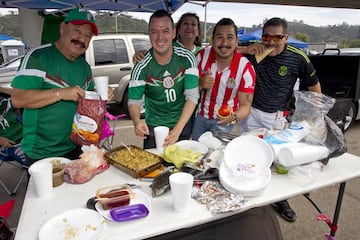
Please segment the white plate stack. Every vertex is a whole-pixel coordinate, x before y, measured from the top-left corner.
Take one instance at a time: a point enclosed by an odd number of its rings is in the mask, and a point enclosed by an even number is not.
[[[257,137],[248,135],[249,136],[241,136],[236,138],[229,142],[225,149],[224,156],[224,161],[221,165],[219,174],[220,182],[228,191],[240,194],[247,197],[256,196],[262,193],[262,192],[270,182],[271,178],[271,172],[270,168],[274,158],[274,153],[272,147],[263,140]]]

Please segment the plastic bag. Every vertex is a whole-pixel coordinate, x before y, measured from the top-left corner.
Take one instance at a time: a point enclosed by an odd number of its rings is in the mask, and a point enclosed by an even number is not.
[[[102,130],[104,118],[104,113],[106,109],[106,101],[98,99],[79,98],[78,107],[74,117],[71,134],[71,140],[79,145],[89,145],[93,144],[97,146],[99,145],[101,139],[100,138]]]
[[[325,142],[325,146],[328,147],[329,151],[329,157],[321,161],[324,162],[322,163],[327,164],[330,157],[331,158],[339,156],[346,152],[347,152],[347,147],[345,137],[343,133],[339,127],[327,116],[324,117],[326,123],[327,131],[327,137]]]
[[[303,141],[310,144],[316,144],[325,145],[327,137],[327,126],[325,121],[325,117],[329,111],[335,104],[335,99],[324,94],[308,91],[295,91],[294,94],[296,99],[295,104],[295,111],[292,117],[292,121],[298,122],[305,121],[309,123],[311,130],[309,134],[305,138]]]
[[[293,181],[299,184],[306,185],[316,180],[316,179],[320,174],[323,168],[323,163],[319,161],[315,161],[310,163],[293,167],[291,167],[288,171],[288,177]]]
[[[80,159],[69,162],[71,163],[66,164],[65,168],[64,179],[66,183],[81,184],[87,182],[93,178],[96,175],[104,171],[109,168],[109,164],[104,158],[104,150],[97,148],[94,144],[89,146],[83,146],[82,148],[83,154],[80,155]]]
[[[270,144],[278,144],[291,143],[295,143],[299,142],[304,138],[310,133],[310,125],[305,121],[297,122],[293,121],[295,122],[291,122],[290,126],[287,128],[268,135],[263,139]]]

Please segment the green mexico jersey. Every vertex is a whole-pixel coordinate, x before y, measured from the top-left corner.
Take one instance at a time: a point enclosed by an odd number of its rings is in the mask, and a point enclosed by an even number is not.
[[[175,44],[173,46],[173,53],[170,61],[165,65],[160,65],[154,58],[152,49],[148,51],[143,60],[135,66],[132,72],[128,91],[129,101],[134,100],[139,102],[145,94],[145,102],[146,114],[145,118],[148,125],[153,126],[165,125],[171,128],[175,126],[181,114],[186,100],[184,93],[198,89],[198,71],[194,54],[190,51]]]
[[[200,50],[203,48],[200,46],[195,45],[193,49],[191,50],[194,55],[196,55],[199,51]],[[176,42],[175,40],[175,44],[176,44],[185,48],[183,44],[181,42],[177,40]]]
[[[84,58],[80,57],[73,61],[71,61],[63,56],[53,44],[47,44],[31,50],[24,58],[21,64],[17,74],[12,83],[12,87],[25,90],[34,89],[40,89],[47,90],[47,89],[72,87],[77,85],[87,90],[93,90],[91,70]],[[71,101],[60,101],[44,107],[35,109],[25,108],[23,114],[23,139],[21,143],[22,148],[27,155],[34,159],[39,159],[47,157],[52,157],[61,156],[74,149],[76,145],[70,140],[70,136],[73,118],[77,108],[77,102]]]

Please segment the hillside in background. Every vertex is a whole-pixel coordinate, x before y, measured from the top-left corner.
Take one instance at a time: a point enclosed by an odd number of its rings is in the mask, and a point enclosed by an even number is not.
[[[360,25],[349,25],[345,22],[338,25],[331,25],[324,27],[316,27],[305,24],[301,21],[296,22],[289,22],[289,33],[292,37],[310,43],[336,43],[340,47],[360,47]],[[120,14],[116,16],[96,16],[99,33],[132,32],[147,32],[147,22],[143,20],[140,20],[124,14]],[[0,16],[0,34],[5,34],[10,35],[21,40],[21,30],[18,15],[6,15],[4,16]],[[214,23],[207,23],[207,40],[209,40],[211,36]],[[250,28],[245,28],[246,33],[262,28],[262,25],[254,25]],[[204,29],[204,24],[201,22],[201,28]],[[238,26],[240,30],[243,27]]]

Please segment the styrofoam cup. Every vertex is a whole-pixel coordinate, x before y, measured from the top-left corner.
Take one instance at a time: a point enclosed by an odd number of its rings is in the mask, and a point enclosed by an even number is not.
[[[99,77],[94,77],[94,81],[96,90],[100,95],[102,100],[108,100],[108,93],[109,77],[107,76],[97,76]]]
[[[52,168],[52,164],[49,162],[36,162],[30,166],[29,171],[30,174],[32,179],[33,179],[38,197],[43,198],[48,196],[52,193],[53,185]]]
[[[177,212],[180,212],[185,211],[191,198],[191,194],[194,178],[191,174],[183,172],[177,172],[179,173],[174,173],[170,175],[169,179],[172,196],[174,210]]]
[[[300,165],[320,160],[325,159],[329,154],[329,150],[327,147],[318,145],[301,144],[301,145],[286,147],[280,149],[278,155],[278,159],[280,164],[286,167],[291,167]]]
[[[154,132],[156,145],[157,150],[159,153],[163,153],[164,147],[163,148],[164,140],[168,135],[169,131],[169,128],[165,126],[158,126],[154,128]]]

